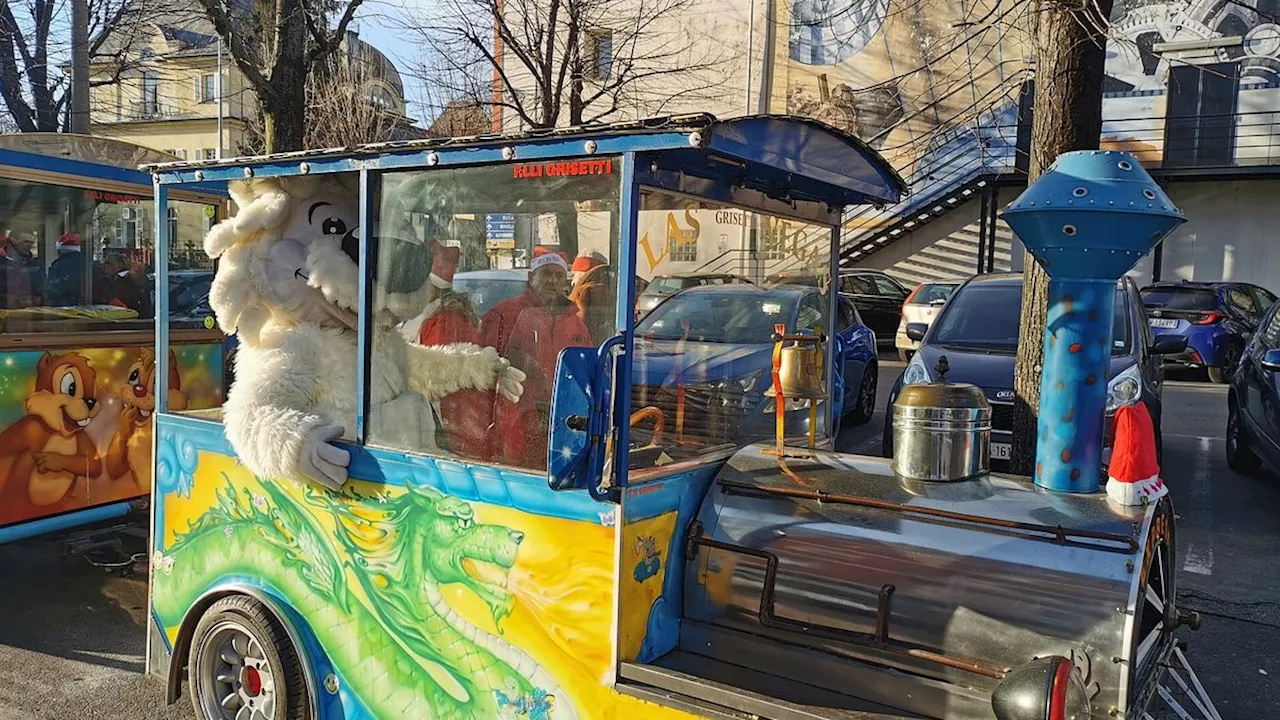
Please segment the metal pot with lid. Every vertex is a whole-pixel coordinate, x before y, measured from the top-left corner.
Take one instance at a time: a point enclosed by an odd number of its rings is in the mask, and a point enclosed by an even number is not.
[[[989,471],[991,408],[982,389],[970,384],[946,382],[941,376],[938,382],[907,386],[902,389],[893,408],[893,469],[897,475],[909,479],[943,482],[963,480]]]

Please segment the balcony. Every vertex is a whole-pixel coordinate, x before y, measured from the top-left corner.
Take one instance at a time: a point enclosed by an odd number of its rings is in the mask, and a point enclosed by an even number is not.
[[[1152,108],[1153,113],[1143,116],[1112,117],[1104,109],[1104,122],[1101,146],[1105,149],[1125,150],[1134,154],[1154,175],[1168,177],[1195,175],[1226,175],[1280,173],[1280,110],[1248,110],[1225,114],[1201,114],[1193,116],[1165,116],[1156,113],[1162,108]]]

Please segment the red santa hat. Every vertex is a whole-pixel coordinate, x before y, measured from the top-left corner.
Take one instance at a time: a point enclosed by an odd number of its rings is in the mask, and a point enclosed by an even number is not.
[[[432,259],[432,266],[429,278],[431,284],[438,288],[451,288],[454,275],[458,267],[460,258],[460,248],[453,246],[445,246],[432,239],[431,245]]]
[[[81,250],[81,238],[79,233],[71,232],[61,234],[56,243],[56,248],[58,252],[77,251]]]
[[[532,258],[530,262],[529,268],[532,273],[540,268],[549,265],[557,265],[563,270],[567,272],[569,267],[567,259],[563,253],[556,252],[542,246],[534,247]]]
[[[607,264],[607,260],[601,253],[592,251],[587,253],[581,254],[576,258],[571,268],[572,272],[578,273],[587,272],[593,269]]]
[[[1125,506],[1138,506],[1153,502],[1168,492],[1168,488],[1159,476],[1160,470],[1156,454],[1156,440],[1152,420],[1145,404],[1138,402],[1118,408],[1114,418],[1114,437],[1112,454],[1108,471],[1107,494],[1112,501]]]

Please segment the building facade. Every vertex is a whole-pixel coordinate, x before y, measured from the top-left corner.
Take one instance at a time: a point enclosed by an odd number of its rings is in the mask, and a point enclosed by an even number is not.
[[[846,220],[842,265],[883,268],[907,283],[1021,268],[1024,252],[997,212],[1025,185],[1034,72],[1026,3],[1009,0],[715,0],[655,23],[663,34],[675,28],[707,49],[703,55],[725,58],[723,83],[659,102],[623,104],[610,119],[692,109],[724,116],[763,112],[810,116],[855,134],[884,154],[910,184],[910,195],[896,207],[856,209]],[[1240,280],[1280,289],[1280,255],[1271,242],[1273,204],[1266,201],[1280,185],[1280,9],[1273,0],[1243,0],[1239,2],[1122,0],[1114,6],[1107,55],[1102,148],[1133,151],[1186,213],[1189,220],[1132,272],[1141,280]],[[723,266],[721,246],[732,230],[703,222],[696,234],[665,233],[673,244],[701,241],[696,260],[682,263],[681,272]],[[617,67],[619,58],[592,58],[594,66]],[[631,97],[661,97],[660,88],[647,88]],[[765,241],[766,232],[754,229],[745,243]],[[695,255],[685,247],[678,257]]]
[[[119,55],[124,61],[92,68],[91,122],[93,134],[139,144],[189,160],[214,159],[220,152],[225,156],[251,153],[258,150],[260,127],[256,94],[219,41],[210,23],[194,11],[149,17],[121,29],[119,36],[107,39],[112,48],[101,55]],[[393,63],[382,53],[349,31],[334,61],[361,68],[357,76],[364,99],[398,119],[400,126],[409,127],[402,81]]]

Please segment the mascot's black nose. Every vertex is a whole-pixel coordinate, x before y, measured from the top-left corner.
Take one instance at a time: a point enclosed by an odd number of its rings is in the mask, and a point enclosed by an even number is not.
[[[91,410],[96,404],[96,400],[92,397],[84,398],[84,402],[87,408]]]

